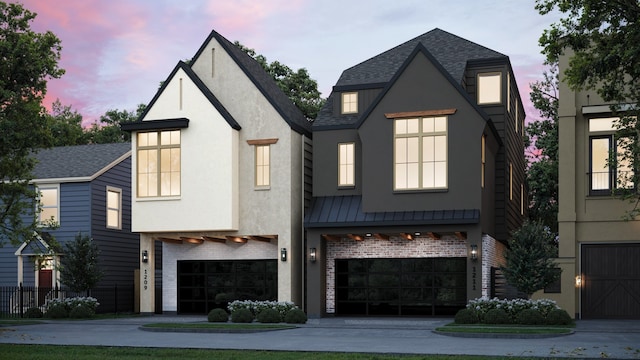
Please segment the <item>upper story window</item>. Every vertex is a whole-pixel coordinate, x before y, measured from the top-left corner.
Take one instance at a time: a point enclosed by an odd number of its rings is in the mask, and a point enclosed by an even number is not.
[[[158,197],[179,196],[181,192],[181,143],[180,130],[170,130],[166,131],[141,132],[137,134],[137,197]]]
[[[355,186],[355,143],[339,143],[338,146],[338,186]]]
[[[118,229],[122,229],[122,190],[118,188],[107,186],[106,193],[106,228]]]
[[[626,148],[633,140],[629,137],[617,137],[615,133],[616,129],[614,125],[618,118],[612,117],[606,118],[595,118],[589,119],[589,173],[590,195],[609,195],[616,189],[630,189],[634,188],[634,170],[633,165],[629,159],[622,156]]]
[[[346,92],[342,94],[341,114],[350,114],[358,112],[358,92]]]
[[[254,146],[254,184],[257,189],[269,189],[271,184],[270,167],[271,162],[270,158],[271,152],[271,145],[277,143],[278,139],[258,139],[256,140],[247,140],[247,144]]]
[[[430,117],[403,119],[396,119],[394,125],[394,190],[429,189],[447,189],[447,117],[442,115],[437,117]]]
[[[37,188],[39,195],[39,204],[40,210],[38,214],[38,221],[40,225],[51,225],[54,223],[59,223],[60,215],[59,210],[59,185],[42,185]]]
[[[501,76],[502,76],[500,72],[493,72],[491,73],[479,73],[477,77],[477,92],[478,104],[482,105],[487,104],[499,104],[502,102],[501,95]]]

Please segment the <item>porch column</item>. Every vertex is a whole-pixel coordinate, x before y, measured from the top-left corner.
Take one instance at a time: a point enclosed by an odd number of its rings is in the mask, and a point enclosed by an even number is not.
[[[140,314],[155,314],[155,262],[154,241],[152,237],[146,234],[140,234],[140,251],[139,255],[140,267]],[[147,253],[146,262],[142,259],[145,252]]]
[[[24,282],[24,276],[23,271],[24,273],[23,262],[23,257],[22,255],[18,255],[17,258],[17,276],[18,286]]]

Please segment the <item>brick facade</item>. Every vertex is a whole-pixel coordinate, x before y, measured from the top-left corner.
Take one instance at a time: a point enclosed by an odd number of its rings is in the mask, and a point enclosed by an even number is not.
[[[504,265],[505,263],[504,253],[506,249],[506,246],[489,235],[484,234],[482,238],[482,297],[489,297],[491,292],[490,285],[491,287],[491,267],[498,267]]]

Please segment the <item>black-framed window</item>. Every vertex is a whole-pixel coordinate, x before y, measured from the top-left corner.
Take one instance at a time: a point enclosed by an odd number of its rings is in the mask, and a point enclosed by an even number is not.
[[[631,189],[635,188],[634,181],[634,164],[624,155],[631,141],[634,141],[629,137],[621,137],[616,135],[616,129],[615,124],[618,118],[612,117],[606,117],[602,118],[589,118],[589,195],[610,195],[617,189]]]

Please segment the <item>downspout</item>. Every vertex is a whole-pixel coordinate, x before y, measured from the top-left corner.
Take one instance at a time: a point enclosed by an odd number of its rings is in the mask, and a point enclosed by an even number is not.
[[[305,207],[304,209],[305,201],[305,152],[306,142],[304,132],[301,135],[301,206],[301,217],[300,221],[301,227],[301,241],[303,246],[301,248],[301,309],[306,312],[306,270],[306,242],[304,224]]]

